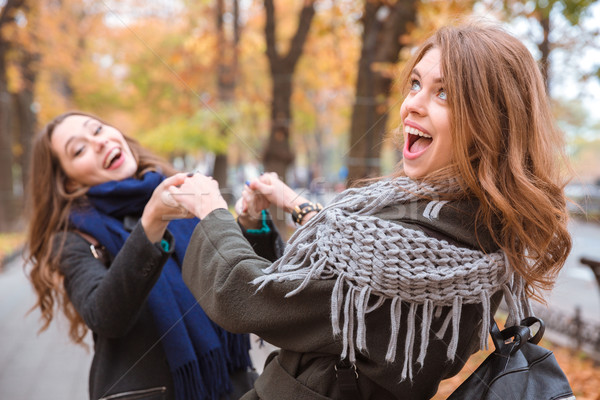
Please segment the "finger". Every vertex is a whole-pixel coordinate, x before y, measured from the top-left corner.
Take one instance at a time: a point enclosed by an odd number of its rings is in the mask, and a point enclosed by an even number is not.
[[[250,188],[255,192],[257,192],[263,194],[268,194],[272,192],[273,188],[271,184],[269,183],[265,183],[261,181],[258,180],[256,181],[251,182]]]
[[[170,176],[163,180],[162,185],[165,186],[169,186],[180,185],[184,182],[186,178],[186,174],[184,173],[177,173],[177,174]]]
[[[244,211],[244,201],[243,197],[240,197],[236,202],[234,208],[235,211],[238,215],[243,213]]]
[[[272,178],[270,174],[263,174],[255,181],[260,182],[267,184],[271,184],[272,182]]]
[[[179,203],[187,196],[184,196],[190,194],[190,192],[186,187],[182,186],[181,187],[175,186],[169,186],[167,190],[173,199]]]
[[[253,194],[252,192],[242,192],[241,195],[241,199],[244,199],[244,201],[249,202],[251,198],[252,200]]]
[[[261,194],[257,194],[256,197],[256,202],[259,206],[259,208],[264,209],[269,207],[270,203],[270,202],[265,196]]]
[[[265,173],[259,177],[259,180],[266,183],[271,183],[271,184],[279,180],[278,174],[275,172],[269,172]]]
[[[160,198],[162,203],[167,206],[172,208],[176,208],[179,207],[179,203],[173,198],[172,194],[168,191],[162,191],[160,194]]]
[[[255,190],[256,186],[258,183],[258,181],[256,180],[254,180],[249,183],[247,188],[250,190]],[[244,190],[246,190],[245,188]]]

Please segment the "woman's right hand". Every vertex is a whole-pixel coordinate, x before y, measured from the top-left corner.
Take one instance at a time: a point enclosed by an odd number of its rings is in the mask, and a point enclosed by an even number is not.
[[[187,175],[184,173],[178,173],[162,181],[155,189],[150,199],[144,209],[141,219],[141,223],[148,238],[153,243],[158,242],[162,239],[167,226],[170,221],[175,219],[188,218],[194,216],[190,214],[172,198],[169,188],[183,184]]]
[[[295,206],[308,202],[306,198],[297,194],[296,192],[279,179],[276,173],[271,172],[263,174],[258,178],[249,183],[249,188],[263,196],[269,202],[289,213],[293,211]]]

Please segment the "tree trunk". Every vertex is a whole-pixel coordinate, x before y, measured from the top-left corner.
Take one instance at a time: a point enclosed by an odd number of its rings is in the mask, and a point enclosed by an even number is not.
[[[276,47],[276,29],[275,12],[273,0],[264,0],[267,19],[265,27],[265,32],[267,44],[267,55],[271,73],[272,83],[271,123],[269,140],[263,156],[264,170],[276,172],[284,180],[287,168],[295,158],[289,144],[291,120],[291,112],[290,103],[292,91],[292,79],[295,68],[300,57],[315,13],[314,6],[314,1],[307,0],[299,15],[298,27],[293,38],[287,55],[283,56],[278,53]]]
[[[290,136],[291,108],[290,103],[292,88],[291,82],[287,79],[278,79],[275,74],[273,84],[271,111],[271,129],[268,143],[264,155],[264,165],[265,171],[277,173],[281,179],[285,180],[286,172],[288,167],[294,160],[295,156],[291,149],[289,140]]]
[[[292,80],[294,71],[302,52],[315,13],[314,0],[306,0],[300,13],[297,29],[292,39],[288,53],[284,56],[279,54],[276,48],[276,24],[273,0],[264,0],[266,15],[265,33],[267,45],[267,55],[271,72],[272,86],[271,121],[269,140],[263,155],[263,163],[265,171],[277,173],[281,179],[285,180],[287,169],[294,160],[295,156],[290,147],[291,108],[290,104],[292,92]],[[274,222],[284,237],[286,237],[285,220],[285,215],[278,210],[272,210]]]
[[[227,108],[235,99],[235,92],[238,64],[238,58],[240,34],[239,23],[239,5],[238,0],[233,0],[233,36],[232,40],[227,40],[223,20],[225,13],[225,9],[224,0],[217,0],[217,15],[218,59],[218,96],[219,102]],[[219,183],[223,196],[229,205],[233,203],[234,197],[231,189],[228,184],[228,157],[227,152],[216,154],[214,163],[213,176]],[[220,129],[220,135],[226,138],[228,131],[228,126],[231,122],[228,117]]]
[[[11,97],[7,89],[6,80],[0,77],[0,232],[5,232],[11,229],[15,212],[14,208],[13,181],[12,169],[13,165],[12,142],[12,134],[10,117]],[[0,74],[4,75],[0,66]]]
[[[387,102],[392,84],[392,79],[379,72],[373,70],[374,63],[397,63],[399,54],[402,47],[401,38],[407,31],[408,25],[416,21],[416,1],[398,1],[393,4],[386,4],[379,2],[366,1],[363,19],[363,26],[362,47],[356,86],[356,96],[351,123],[350,142],[350,149],[347,163],[349,172],[348,179],[349,184],[358,179],[380,175],[380,154],[388,117],[388,109]]]
[[[37,55],[23,51],[23,57],[20,64],[21,75],[24,83],[22,88],[15,96],[15,106],[16,126],[18,129],[16,136],[22,150],[18,158],[18,161],[21,167],[21,174],[23,189],[23,201],[26,200],[27,192],[27,183],[29,176],[29,166],[31,155],[32,140],[37,129],[37,115],[33,109],[35,84],[37,76],[35,65],[38,59]]]
[[[540,62],[540,67],[546,88],[546,93],[550,96],[550,84],[549,80],[550,68],[550,60],[551,44],[549,38],[551,28],[550,13],[550,7],[547,9],[541,9],[540,20],[539,21],[543,31],[543,38],[542,42],[537,45],[539,49],[541,54]]]
[[[10,49],[11,45],[2,35],[4,26],[14,22],[14,14],[17,9],[23,5],[24,0],[7,0],[2,8],[0,12],[0,233],[11,230],[15,214],[15,204],[13,192],[13,177],[12,172],[13,162],[12,145],[13,147],[11,124],[11,96],[8,90],[7,65],[7,55]]]

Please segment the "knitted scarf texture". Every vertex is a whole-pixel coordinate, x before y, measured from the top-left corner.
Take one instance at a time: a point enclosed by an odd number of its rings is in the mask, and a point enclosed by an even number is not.
[[[367,353],[365,316],[378,308],[387,300],[391,300],[390,317],[391,332],[386,355],[386,361],[392,362],[396,359],[399,331],[406,330],[401,379],[412,379],[415,335],[420,335],[420,345],[416,362],[422,366],[426,356],[432,321],[441,317],[443,307],[451,307],[436,336],[441,339],[449,328],[453,331],[447,351],[447,358],[452,361],[456,355],[462,304],[481,304],[483,319],[480,332],[480,349],[487,348],[487,339],[490,323],[490,296],[502,289],[509,308],[508,326],[532,314],[524,289],[524,280],[511,269],[502,250],[489,254],[476,250],[456,246],[429,236],[421,231],[406,228],[395,222],[380,218],[376,215],[385,207],[392,206],[409,218],[416,202],[435,196],[436,188],[404,178],[382,180],[363,188],[351,188],[337,195],[332,202],[292,235],[282,257],[265,270],[266,274],[252,281],[261,289],[270,282],[300,281],[299,285],[285,296],[292,296],[305,288],[313,280],[331,279],[336,281],[331,294],[331,321],[334,335],[342,337],[342,359],[356,360],[356,351]],[[429,201],[424,213],[431,219],[436,218],[447,201]],[[402,302],[409,305],[406,327],[400,327]],[[419,319],[422,323],[419,333],[416,324]]]
[[[175,239],[175,250],[164,266],[160,276],[150,293],[147,301],[154,318],[171,372],[175,388],[175,397],[179,400],[219,399],[231,390],[229,372],[250,366],[248,335],[238,335],[227,332],[209,319],[184,283],[181,274],[181,266],[189,240],[198,219],[172,220],[167,227]],[[115,257],[129,236],[123,225],[123,217],[128,216],[139,217],[155,189],[165,177],[157,173],[147,172],[141,180],[133,178],[120,181],[112,181],[92,187],[86,195],[91,206],[73,211],[70,216],[71,223],[76,228],[95,237]]]

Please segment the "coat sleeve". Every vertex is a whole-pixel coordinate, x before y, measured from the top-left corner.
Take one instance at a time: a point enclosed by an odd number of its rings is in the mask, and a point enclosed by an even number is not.
[[[238,222],[240,228],[243,235],[248,241],[256,253],[256,254],[273,262],[282,256],[285,245],[275,225],[274,225],[269,213],[267,211],[265,222],[269,232],[255,232],[246,230],[244,226]]]
[[[300,281],[282,282],[271,282],[258,292],[257,286],[251,283],[256,277],[264,275],[263,269],[271,265],[270,261],[257,255],[243,235],[230,213],[222,208],[212,212],[199,223],[192,236],[183,264],[183,279],[209,317],[225,329],[237,333],[254,333],[276,346],[299,352],[314,351],[325,351],[339,354],[339,345],[333,337],[330,318],[330,297],[334,283],[330,281],[313,281],[303,290],[294,296],[286,297],[286,294],[296,288]]]
[[[135,322],[140,311],[170,254],[162,250],[160,245],[151,243],[147,238],[141,224],[138,223],[108,268],[99,260],[95,258],[91,252],[89,243],[76,233],[68,232],[63,250],[60,254],[59,266],[64,276],[64,285],[70,300],[89,328],[94,332],[100,335],[113,338],[125,335]],[[173,244],[173,237],[167,233],[165,238]]]

